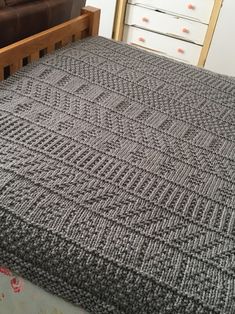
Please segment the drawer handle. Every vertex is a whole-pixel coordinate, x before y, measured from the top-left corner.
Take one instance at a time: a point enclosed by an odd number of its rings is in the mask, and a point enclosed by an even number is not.
[[[188,3],[188,9],[193,10],[197,9],[196,8],[191,2],[189,5]]]
[[[148,23],[149,23],[149,19],[147,17],[143,17],[142,20],[143,22]]]
[[[137,39],[141,42],[145,43],[146,42],[145,38],[141,37],[140,37]]]
[[[185,33],[189,34],[190,33],[189,29],[185,28],[182,28],[182,32]]]
[[[184,49],[180,48],[177,49],[178,53],[184,54],[185,53]]]

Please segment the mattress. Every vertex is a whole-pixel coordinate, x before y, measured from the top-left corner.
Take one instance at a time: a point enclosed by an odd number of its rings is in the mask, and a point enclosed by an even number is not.
[[[235,80],[145,52],[129,46],[99,37],[80,41],[21,70],[0,85],[0,264],[45,290],[79,306],[92,314],[154,314],[213,313],[233,314],[235,310],[235,97]]]

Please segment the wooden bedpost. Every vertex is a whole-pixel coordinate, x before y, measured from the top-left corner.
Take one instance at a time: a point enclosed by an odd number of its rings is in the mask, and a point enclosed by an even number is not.
[[[89,36],[97,36],[99,31],[100,13],[100,9],[95,8],[93,7],[88,6],[82,9],[82,14],[88,14],[90,15],[90,19]]]
[[[46,54],[53,52],[56,49],[60,48],[73,41],[89,36],[97,36],[99,28],[100,10],[89,6],[82,9],[82,15],[66,22],[17,42],[6,47],[0,49],[0,81],[5,78],[4,72],[11,76],[13,74],[25,64],[35,61]]]

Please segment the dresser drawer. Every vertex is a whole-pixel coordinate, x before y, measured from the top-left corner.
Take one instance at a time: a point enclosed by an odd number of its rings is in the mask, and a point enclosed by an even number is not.
[[[165,11],[171,13],[175,15],[179,15],[184,17],[188,17],[197,21],[207,24],[209,24],[209,22],[215,0],[128,0],[129,4],[133,4],[137,5],[144,6],[151,8],[155,10],[160,10]]]
[[[128,43],[132,44],[137,45],[144,48],[153,50],[157,53],[183,61],[195,65],[199,64],[198,63],[202,47],[198,45],[180,40],[156,33],[137,28],[138,27],[128,26],[126,25],[124,29],[124,35],[123,39]]]
[[[136,26],[140,27],[157,32],[163,33],[171,36],[175,36],[198,44],[203,45],[204,40],[207,30],[208,26],[204,24],[192,21],[163,13],[145,8],[139,6],[131,5],[127,5],[127,9],[126,14],[125,23],[131,26]]]

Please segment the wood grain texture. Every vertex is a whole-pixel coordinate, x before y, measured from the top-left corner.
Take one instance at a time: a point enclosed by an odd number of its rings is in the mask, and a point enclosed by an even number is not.
[[[0,66],[0,81],[4,80],[4,68],[3,67],[1,68]]]
[[[114,26],[114,34],[113,38],[116,40],[121,41],[123,38],[124,23],[125,15],[127,4],[128,1],[126,0],[118,0],[117,2],[117,6],[115,19]]]
[[[0,80],[4,80],[4,67],[10,66],[10,74],[14,73],[23,66],[22,60],[27,57],[29,62],[32,62],[38,60],[40,56],[40,51],[45,50],[45,53],[50,53],[59,47],[64,46],[73,41],[82,37],[89,36],[93,36],[98,35],[100,14],[100,10],[92,7],[85,7],[82,11],[82,15],[78,17],[66,22],[17,42],[1,49],[0,50]],[[59,41],[60,45],[57,45]]]
[[[82,14],[88,14],[89,16],[90,21],[89,26],[89,36],[97,36],[99,31],[100,12],[100,11],[101,10],[90,6],[88,6],[83,9],[82,10]]]
[[[223,4],[223,0],[215,0],[215,2],[211,16],[208,28],[207,34],[206,34],[202,50],[199,60],[198,65],[200,67],[204,67],[207,57],[210,47],[215,29],[220,12],[222,4]]]

